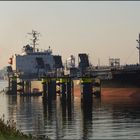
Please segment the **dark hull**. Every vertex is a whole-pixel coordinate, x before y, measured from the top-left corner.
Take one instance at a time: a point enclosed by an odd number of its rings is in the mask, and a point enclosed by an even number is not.
[[[132,70],[128,71],[113,71],[112,74],[112,79],[107,79],[101,80],[101,86],[105,88],[140,88],[140,70]]]
[[[140,88],[140,81],[136,80],[120,80],[112,79],[110,80],[102,80],[101,83],[101,87],[106,88]]]

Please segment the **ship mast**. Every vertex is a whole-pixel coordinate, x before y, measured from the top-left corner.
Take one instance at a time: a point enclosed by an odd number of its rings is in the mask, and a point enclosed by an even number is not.
[[[32,35],[33,39],[30,39],[34,42],[32,43],[33,47],[33,52],[35,52],[36,45],[38,45],[36,42],[40,39],[37,38],[40,33],[36,32],[38,31],[32,30],[32,33],[27,33],[30,35]]]
[[[139,65],[140,63],[140,32],[139,34],[139,40],[135,40],[138,42],[138,46],[136,47],[139,51]]]

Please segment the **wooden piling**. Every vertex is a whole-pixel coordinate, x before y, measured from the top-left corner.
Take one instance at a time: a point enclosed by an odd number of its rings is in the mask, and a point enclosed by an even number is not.
[[[86,101],[91,102],[92,98],[92,84],[93,78],[86,77],[85,79],[85,77],[81,79],[81,97],[83,101]]]
[[[56,97],[56,79],[54,78],[49,78],[48,81],[48,99],[52,100],[53,98],[55,101]]]
[[[17,77],[15,76],[12,77],[11,86],[12,86],[11,89],[12,87],[11,91],[13,95],[14,93],[16,96],[17,92]]]
[[[48,90],[48,84],[46,78],[43,78],[42,80],[43,92],[42,97],[44,102],[45,101],[48,99],[48,93],[47,88]]]
[[[61,98],[62,100],[66,100],[66,79],[64,78],[60,78],[60,92]]]

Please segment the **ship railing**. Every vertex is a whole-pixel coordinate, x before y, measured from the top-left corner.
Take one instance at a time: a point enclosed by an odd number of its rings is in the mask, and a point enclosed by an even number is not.
[[[130,65],[125,65],[124,68],[131,69],[140,69],[140,65],[138,64],[132,64]]]

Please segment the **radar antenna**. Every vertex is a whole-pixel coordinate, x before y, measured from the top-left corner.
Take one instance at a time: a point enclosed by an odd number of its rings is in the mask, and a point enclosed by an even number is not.
[[[139,34],[139,40],[135,40],[138,42],[138,46],[136,47],[139,51],[139,65],[140,63],[140,32]]]
[[[33,48],[33,52],[35,52],[36,46],[37,45],[39,44],[35,43],[39,40],[38,37],[38,36],[41,34],[36,31],[34,30],[33,29],[31,33],[27,33],[27,34],[32,35],[33,39],[31,39],[33,43],[32,42]]]

